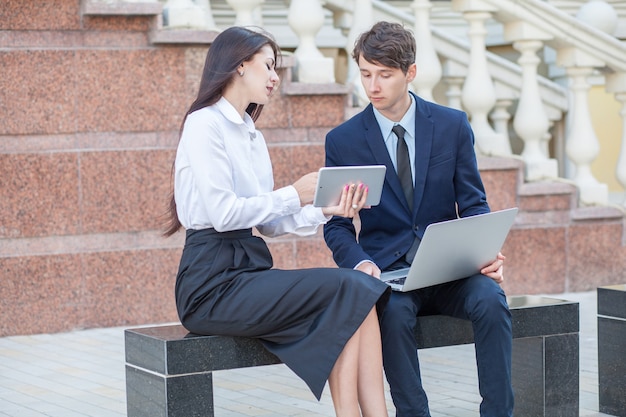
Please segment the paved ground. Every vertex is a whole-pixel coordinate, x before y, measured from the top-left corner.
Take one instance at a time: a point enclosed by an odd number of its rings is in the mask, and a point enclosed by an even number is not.
[[[50,335],[18,336],[0,338],[0,416],[23,417],[126,417],[124,362],[123,328],[105,328]],[[317,417],[334,415],[328,389],[318,403],[302,382],[283,364],[233,371],[222,371],[214,375],[216,411],[218,417],[270,416],[275,417]],[[420,350],[424,385],[429,395],[433,417],[477,417],[479,399],[477,388],[473,345]],[[581,333],[580,338],[580,416],[607,416],[598,412],[596,317],[596,292],[568,293],[549,296],[580,302]],[[392,402],[388,399],[390,417],[395,415]]]

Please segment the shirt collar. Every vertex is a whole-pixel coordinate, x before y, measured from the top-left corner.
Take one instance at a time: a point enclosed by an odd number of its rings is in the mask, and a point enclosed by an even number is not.
[[[235,124],[239,125],[244,124],[251,136],[251,137],[255,136],[256,130],[254,122],[248,113],[244,113],[243,120],[241,116],[230,102],[222,96],[216,104],[217,109],[223,114],[226,119]]]
[[[385,142],[391,137],[392,128],[397,124],[399,124],[403,127],[410,137],[415,138],[415,122],[416,104],[413,95],[409,93],[411,101],[410,107],[399,122],[397,123],[387,118],[383,115],[377,109],[373,108],[374,115],[378,123]]]

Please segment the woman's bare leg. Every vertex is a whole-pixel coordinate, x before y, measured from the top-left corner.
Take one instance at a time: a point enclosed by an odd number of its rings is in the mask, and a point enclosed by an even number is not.
[[[363,417],[388,417],[384,391],[382,353],[382,347],[379,323],[375,309],[374,307],[360,328],[360,345],[358,379],[358,390],[359,402]]]
[[[329,376],[328,382],[335,411],[336,417],[360,417],[361,415],[358,403],[358,356],[360,332],[360,327],[347,342],[337,360]]]
[[[373,308],[364,321],[347,343],[338,358],[329,376],[329,385],[334,406],[337,417],[360,417],[362,412],[364,417],[388,417],[385,400],[382,371],[382,358],[379,326],[375,308]]]

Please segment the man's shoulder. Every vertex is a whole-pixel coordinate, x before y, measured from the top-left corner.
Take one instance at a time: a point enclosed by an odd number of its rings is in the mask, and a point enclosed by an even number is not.
[[[416,95],[416,111],[419,113],[428,114],[435,118],[445,117],[446,118],[458,118],[467,119],[467,115],[464,111],[433,102],[423,99]]]

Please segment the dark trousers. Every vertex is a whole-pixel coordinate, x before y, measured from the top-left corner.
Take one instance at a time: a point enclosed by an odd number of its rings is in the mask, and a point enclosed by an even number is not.
[[[513,415],[513,393],[511,383],[511,357],[512,341],[511,316],[504,293],[500,286],[488,277],[481,275],[477,275],[453,282],[404,293],[394,291],[381,318],[384,368],[395,407],[397,417],[430,417],[427,397],[422,387],[414,331],[417,315],[440,314],[471,320],[473,326],[480,393],[482,400],[480,407],[480,417],[509,417]]]

